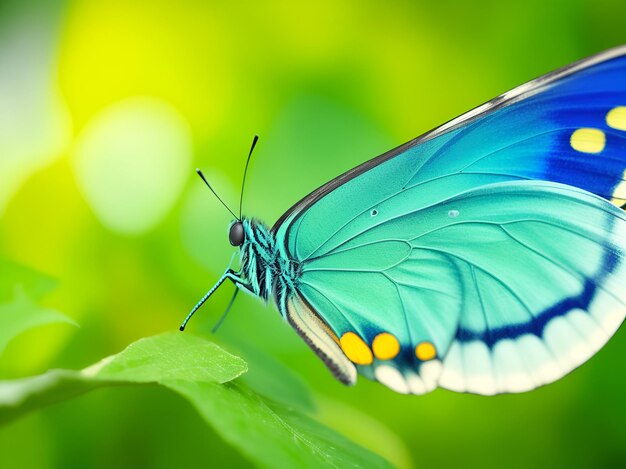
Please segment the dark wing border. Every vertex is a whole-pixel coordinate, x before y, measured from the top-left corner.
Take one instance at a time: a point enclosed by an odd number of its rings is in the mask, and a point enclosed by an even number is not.
[[[572,63],[534,79],[498,96],[487,102],[419,136],[408,142],[363,163],[351,169],[328,182],[301,199],[283,214],[272,227],[271,232],[276,233],[283,223],[295,212],[302,212],[321,198],[346,182],[419,144],[470,123],[489,113],[506,107],[540,92],[549,84],[582,70],[606,61],[626,55],[626,45],[622,45],[604,51]]]

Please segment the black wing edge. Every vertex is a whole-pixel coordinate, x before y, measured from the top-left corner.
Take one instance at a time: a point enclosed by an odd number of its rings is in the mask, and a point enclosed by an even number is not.
[[[367,161],[349,170],[316,189],[301,199],[283,214],[271,228],[272,233],[276,233],[283,223],[295,212],[301,212],[344,183],[362,174],[376,166],[398,155],[419,144],[475,121],[489,112],[498,110],[527,98],[544,90],[547,85],[589,67],[626,55],[626,45],[621,45],[579,60],[548,73],[516,87],[481,105],[476,107],[449,121],[397,147]]]

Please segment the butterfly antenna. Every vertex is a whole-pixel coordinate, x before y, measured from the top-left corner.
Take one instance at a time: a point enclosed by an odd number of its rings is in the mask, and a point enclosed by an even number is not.
[[[255,135],[248,155],[244,171],[240,196],[239,213],[240,214],[239,219],[241,218],[242,210],[242,205],[246,178],[248,167],[251,157],[253,151],[259,138],[258,135]]]
[[[219,196],[216,192],[208,182],[207,180],[200,169],[196,168],[197,173],[211,191],[217,198],[222,204],[233,216],[234,217],[239,220],[240,218],[241,217],[237,217],[234,213],[225,203]]]

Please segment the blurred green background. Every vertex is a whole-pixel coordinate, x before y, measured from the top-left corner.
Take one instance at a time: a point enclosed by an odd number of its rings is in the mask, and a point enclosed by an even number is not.
[[[36,328],[15,339],[0,358],[0,379],[38,374],[52,367],[82,368],[140,338],[177,327],[187,312],[222,273],[233,251],[225,234],[230,217],[192,171],[200,166],[223,198],[233,207],[237,204],[243,164],[253,134],[261,135],[249,172],[244,211],[271,224],[298,199],[336,175],[431,128],[519,84],[572,61],[626,41],[626,3],[606,0],[554,2],[448,1],[249,2],[80,0],[64,2],[2,0],[0,7],[0,221],[1,301],[10,300],[13,286],[30,268],[49,277],[37,287],[41,304],[64,312],[81,326],[61,324]],[[438,390],[424,397],[399,395],[362,378],[354,389],[341,386],[274,310],[243,294],[217,335],[210,337],[256,366],[278,360],[290,368],[312,392],[322,421],[402,467],[619,467],[626,456],[626,375],[626,331],[621,330],[593,360],[557,383],[526,394],[484,398]],[[5,467],[167,467],[178,466],[244,467],[250,464],[212,432],[184,399],[158,387],[104,389],[30,415],[0,429],[0,466]],[[225,285],[191,322],[189,330],[207,336],[233,291]],[[281,381],[270,383],[281,394]]]

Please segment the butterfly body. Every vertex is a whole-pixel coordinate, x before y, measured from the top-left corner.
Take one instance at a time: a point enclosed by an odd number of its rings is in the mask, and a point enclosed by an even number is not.
[[[594,355],[616,331],[626,315],[626,214],[621,208],[626,202],[626,46],[581,61],[523,85],[402,146],[365,163],[322,186],[292,207],[271,229],[249,218],[233,222],[244,227],[240,247],[241,272],[224,274],[240,287],[266,300],[274,298],[280,313],[342,382],[353,385],[359,373],[398,392],[420,394],[438,387],[486,395],[530,390],[561,378]]]
[[[260,221],[243,218],[232,223],[229,229],[231,236],[231,244],[235,244],[233,240],[233,230],[241,226],[244,234],[239,245],[241,270],[236,273],[229,268],[222,277],[231,279],[237,287],[267,302],[273,298],[280,313],[326,364],[336,377],[346,384],[353,384],[356,379],[356,368],[345,356],[339,347],[339,341],[330,328],[314,314],[306,304],[296,300],[302,268],[299,262],[287,254],[270,229]]]
[[[243,218],[240,222],[243,228],[245,236],[240,248],[240,259],[241,263],[240,284],[252,294],[267,302],[273,297],[281,313],[286,312],[286,301],[296,291],[301,270],[299,263],[288,256],[280,248],[273,233],[266,225],[257,220]]]

